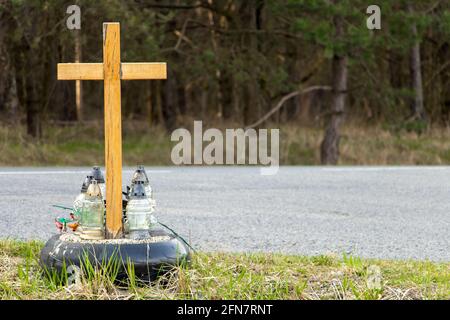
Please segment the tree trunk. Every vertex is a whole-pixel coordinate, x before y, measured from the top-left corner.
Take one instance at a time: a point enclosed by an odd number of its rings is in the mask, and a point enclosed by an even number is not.
[[[177,82],[176,75],[173,71],[169,69],[168,76],[167,80],[164,81],[164,89],[163,108],[162,112],[164,117],[164,122],[167,132],[174,130],[176,123],[177,111],[178,97]]]
[[[22,41],[22,46],[24,58],[20,59],[19,66],[22,70],[22,78],[24,90],[24,103],[26,114],[27,134],[35,138],[40,138],[41,134],[41,122],[39,106],[38,91],[37,85],[39,80],[34,77],[34,73],[35,63],[34,65],[35,54],[23,38]]]
[[[82,95],[82,81],[80,80],[76,80],[75,83],[76,109],[76,113],[77,121],[82,121],[83,119],[83,115],[82,108],[83,110]],[[81,31],[79,30],[75,30],[75,62],[81,62],[82,57],[81,40]]]
[[[414,93],[414,96],[411,102],[411,111],[413,119],[426,120],[426,115],[423,100],[423,87],[422,82],[421,63],[420,48],[420,44],[419,40],[415,40],[415,42],[410,51],[410,65],[411,87]],[[411,27],[412,37],[416,39],[418,34],[415,22]],[[411,4],[408,4],[408,9],[410,13],[413,13],[413,9]]]
[[[221,71],[218,66],[215,71],[215,77],[216,81],[219,85],[219,88],[211,88],[215,95],[217,108],[217,112],[215,114],[220,120],[224,119],[223,118],[223,112],[224,106],[222,102],[223,98],[222,93],[220,86],[222,76]],[[216,33],[214,29],[217,23],[216,24],[217,17],[215,17],[214,12],[210,10],[207,11],[208,22],[211,28],[210,30],[211,44],[212,48],[216,57],[219,55],[218,46],[219,41]],[[211,5],[213,4],[212,0],[208,0],[208,4]]]
[[[335,53],[332,62],[332,95],[330,113],[327,118],[324,138],[321,144],[321,163],[327,165],[333,165],[337,164],[339,157],[339,144],[340,140],[339,127],[343,120],[345,107],[345,101],[347,88],[348,68],[348,59],[346,55],[341,53]],[[337,42],[341,41],[344,33],[344,22],[341,16],[334,17],[335,33],[335,38]]]
[[[163,113],[162,88],[162,82],[159,80],[153,82],[154,84],[155,102],[157,114],[158,122],[160,125],[165,126],[165,121]]]
[[[7,48],[6,43],[6,36],[9,31],[8,24],[6,23],[7,19],[7,13],[5,9],[4,11],[0,11],[0,111],[4,111],[5,106],[10,84],[8,80],[9,76],[9,57]],[[0,4],[4,5],[1,1]]]
[[[12,21],[10,12],[12,5],[10,0],[0,0],[0,6],[3,10],[0,10],[0,110],[3,114],[7,114],[7,119],[13,123],[18,119],[18,108],[19,106],[17,89],[15,77],[16,75],[16,71],[14,65],[14,61],[10,53],[12,52],[10,42],[11,44],[10,36],[15,27]]]
[[[440,74],[441,92],[440,99],[442,108],[441,111],[441,117],[444,121],[447,126],[450,125],[450,90],[447,88],[450,88],[450,66],[447,66]],[[441,47],[438,51],[438,59],[440,65],[445,65],[447,62],[450,55],[450,43],[446,42]]]
[[[26,80],[25,79],[26,85],[26,116],[27,130],[27,134],[35,138],[40,138],[41,134],[41,125],[39,107],[39,102],[37,98],[36,86],[32,78],[32,73],[30,72]],[[33,65],[27,63],[27,70],[32,70]]]
[[[233,115],[233,110],[231,109],[233,105],[232,98],[233,89],[232,86],[232,75],[227,71],[229,70],[224,70],[219,79],[219,90],[220,94],[219,99],[220,103],[223,114],[222,115],[224,119],[230,119]]]
[[[152,83],[148,82],[149,83],[145,83],[145,88],[146,96],[145,94],[146,108],[146,114],[147,122],[149,126],[152,126],[153,122],[153,103],[152,98],[153,100],[152,89]]]
[[[243,121],[245,126],[253,122],[261,116],[261,106],[259,102],[258,73],[256,72],[249,73],[249,78],[243,88]],[[252,30],[256,30],[257,26],[257,17],[256,17],[259,0],[253,0],[251,1],[242,1],[239,9],[240,23],[238,28]],[[249,62],[253,60],[258,51],[258,40],[256,34],[249,33],[241,35],[241,41],[245,48],[244,51]]]

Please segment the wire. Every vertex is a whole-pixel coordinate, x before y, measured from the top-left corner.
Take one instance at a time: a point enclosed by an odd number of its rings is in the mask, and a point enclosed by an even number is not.
[[[185,239],[178,234],[172,229],[166,225],[158,221],[158,225],[159,224],[162,226],[166,228],[170,231],[176,236],[182,240],[187,246],[195,252],[197,252]]]
[[[63,209],[67,210],[71,210],[72,212],[73,208],[72,208],[59,205],[51,205],[54,207]]]

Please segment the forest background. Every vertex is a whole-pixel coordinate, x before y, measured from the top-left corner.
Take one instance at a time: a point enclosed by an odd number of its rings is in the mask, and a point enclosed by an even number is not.
[[[450,2],[417,0],[337,1],[271,0],[117,1],[0,0],[0,165],[90,165],[103,162],[103,84],[97,81],[83,81],[78,90],[75,81],[56,81],[57,62],[100,62],[102,58],[102,21],[117,21],[121,23],[122,61],[162,61],[168,63],[168,79],[163,81],[122,81],[122,101],[124,164],[170,165],[171,131],[181,127],[192,128],[194,120],[203,120],[203,128],[280,128],[280,163],[286,165],[340,164],[349,165],[435,165],[450,164]],[[374,3],[381,8],[381,29],[368,30],[366,9]],[[81,10],[81,30],[67,29],[67,6],[77,4]]]

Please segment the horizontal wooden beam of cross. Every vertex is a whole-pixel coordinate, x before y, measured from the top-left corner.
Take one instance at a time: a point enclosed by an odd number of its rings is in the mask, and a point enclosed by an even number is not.
[[[104,68],[103,63],[59,63],[57,69],[57,75],[59,80],[104,80]],[[166,63],[120,63],[120,80],[142,80],[151,79],[156,80],[161,79],[167,79],[167,68]]]

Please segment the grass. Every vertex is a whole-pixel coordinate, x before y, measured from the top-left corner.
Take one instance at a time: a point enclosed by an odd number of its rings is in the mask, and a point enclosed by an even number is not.
[[[129,280],[126,284],[118,284],[114,281],[117,274],[117,266],[113,263],[97,268],[87,266],[76,284],[66,285],[66,277],[43,271],[37,264],[38,253],[44,244],[36,241],[26,242],[7,240],[0,240],[0,299],[7,299],[446,299],[450,299],[450,263],[435,263],[427,261],[403,261],[367,260],[352,256],[345,255],[341,257],[326,255],[312,257],[292,256],[277,254],[249,254],[195,253],[191,267],[179,267],[151,285],[141,285],[134,275],[132,265],[128,264],[126,268]]]
[[[381,126],[357,127],[350,124],[344,127],[341,132],[340,153],[339,165],[450,165],[450,128],[432,128],[423,133],[412,131],[383,128]],[[315,165],[320,164],[320,145],[323,134],[322,130],[308,128],[286,127],[281,133],[280,162],[285,164],[292,165],[300,164],[305,165]]]
[[[375,126],[362,127],[348,124],[342,128],[339,165],[439,165],[450,164],[450,128],[433,128],[421,131]],[[43,137],[39,142],[26,136],[24,127],[0,126],[0,166],[83,166],[90,166],[97,163],[103,163],[104,155],[103,129],[101,122],[63,127],[59,126],[46,126]],[[149,127],[144,123],[123,121],[123,160],[125,165],[135,165],[140,162],[155,165],[172,165],[170,158],[171,151],[176,142],[170,142],[170,134],[161,127]],[[285,165],[320,165],[320,145],[323,135],[323,129],[291,125],[286,125],[280,128],[280,164]],[[229,125],[227,127],[232,128],[237,126]]]
[[[47,126],[44,131],[44,137],[39,140],[34,140],[26,135],[25,127],[16,127],[0,126],[0,166],[88,166],[104,162],[104,151],[103,128],[101,123],[91,123],[86,125],[68,126]],[[141,163],[150,163],[154,165],[166,165],[170,163],[171,142],[170,137],[162,128],[158,127],[149,129],[144,124],[134,123],[123,123],[123,143],[124,165],[134,165]]]

